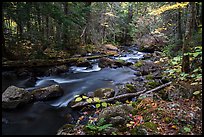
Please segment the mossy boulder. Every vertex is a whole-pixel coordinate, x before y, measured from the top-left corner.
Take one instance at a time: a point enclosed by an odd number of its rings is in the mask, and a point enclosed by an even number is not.
[[[132,66],[136,67],[140,67],[144,64],[143,63],[142,61],[139,61],[137,62]]]
[[[84,129],[84,125],[76,125],[78,126],[71,124],[67,124],[63,125],[57,132],[57,135],[85,135]]]
[[[128,116],[130,112],[134,109],[131,105],[123,104],[122,105],[110,106],[106,108],[102,109],[102,110],[99,114],[99,119],[104,118],[108,124],[111,120],[112,122],[115,121],[121,124],[125,124],[127,121],[129,117],[130,116]]]
[[[62,88],[58,85],[52,85],[50,86],[41,88],[33,90],[32,92],[31,90],[31,93],[36,101],[42,101],[49,100],[62,96],[64,92]]]
[[[68,66],[64,65],[59,65],[61,66],[56,66],[49,69],[45,72],[45,75],[48,76],[53,75],[57,75],[61,73],[63,73],[67,71],[68,71]]]
[[[147,129],[149,129],[153,131],[157,131],[157,125],[155,123],[151,122],[146,122],[143,124],[143,128],[144,127]]]
[[[152,80],[148,82],[147,81],[147,85],[151,88],[154,88],[160,85],[160,83],[156,81]]]
[[[103,68],[108,67],[113,67],[115,62],[115,61],[106,57],[101,58],[99,60],[99,65],[98,63],[99,67]]]
[[[113,97],[115,92],[114,89],[110,88],[100,88],[96,90],[95,90],[92,95],[94,95],[92,97],[106,98],[108,98]]]

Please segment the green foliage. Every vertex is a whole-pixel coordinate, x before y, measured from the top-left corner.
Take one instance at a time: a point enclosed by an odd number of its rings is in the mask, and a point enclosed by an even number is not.
[[[152,80],[153,79],[153,75],[152,74],[148,74],[146,77],[147,80]]]
[[[136,90],[134,86],[135,85],[130,84],[126,84],[126,89],[130,92],[134,92]]]
[[[147,81],[147,85],[148,85],[152,88],[154,88],[160,85],[159,82],[157,82],[153,80],[152,80],[148,82]]]
[[[183,128],[184,132],[189,133],[187,132],[191,132],[191,129],[189,127],[185,127]]]
[[[86,125],[86,129],[87,129],[94,132],[95,133],[99,133],[103,131],[107,128],[112,126],[112,124],[104,124],[106,123],[104,118],[102,118],[95,124],[97,125],[91,124],[93,123],[89,123]]]
[[[138,61],[138,62],[133,65],[133,66],[137,67],[141,67],[143,65],[142,61]]]

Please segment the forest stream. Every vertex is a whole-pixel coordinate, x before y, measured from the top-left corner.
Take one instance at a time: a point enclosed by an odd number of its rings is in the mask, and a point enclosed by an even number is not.
[[[2,115],[2,135],[11,134],[17,134],[21,135],[26,134],[34,134],[36,135],[41,134],[48,135],[56,134],[58,129],[64,124],[68,121],[76,119],[79,115],[78,110],[72,110],[68,104],[74,97],[74,95],[79,95],[83,93],[94,91],[99,88],[113,88],[117,93],[117,85],[121,85],[126,83],[132,80],[135,76],[135,71],[130,68],[125,66],[118,68],[100,68],[98,65],[98,59],[90,60],[92,68],[81,67],[71,66],[66,72],[56,76],[44,76],[38,77],[37,81],[31,86],[27,84],[27,79],[15,79],[11,80],[6,79],[2,79],[2,91],[4,91],[8,86],[13,85],[27,89],[29,91],[41,87],[45,87],[54,84],[59,84],[64,91],[64,95],[56,99],[49,101],[42,102],[40,101],[26,105],[25,107],[13,110],[3,110]],[[128,51],[122,53],[117,57],[110,57],[114,59],[119,59],[134,63],[137,60],[142,58],[145,53],[139,52],[134,47],[128,49]],[[67,119],[65,118],[67,114],[71,114],[73,118],[71,119]]]

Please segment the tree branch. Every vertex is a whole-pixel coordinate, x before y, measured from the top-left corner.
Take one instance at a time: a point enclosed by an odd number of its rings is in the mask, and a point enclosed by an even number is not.
[[[143,93],[146,94],[148,93],[157,91],[165,87],[170,85],[172,82],[168,82],[168,83],[161,85],[157,87],[146,92],[145,93],[146,89],[143,90],[136,93],[129,93],[121,95],[106,99],[102,99],[101,102],[110,102],[114,100],[116,100],[127,97],[132,97],[137,96]],[[91,104],[95,104],[99,102],[94,101],[90,103],[89,103],[85,101],[80,101],[82,102],[77,103],[72,106],[70,107],[72,108],[81,107]]]

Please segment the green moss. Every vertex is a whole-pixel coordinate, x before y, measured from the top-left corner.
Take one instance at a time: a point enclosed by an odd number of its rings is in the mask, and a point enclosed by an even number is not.
[[[85,46],[85,50],[89,53],[92,53],[94,51],[95,47],[94,45],[89,44]]]
[[[149,80],[153,80],[153,76],[154,75],[150,74],[146,76],[146,79]]]
[[[149,122],[151,120],[152,116],[150,115],[146,115],[144,118],[145,123],[146,122]]]
[[[118,62],[122,64],[126,63],[125,62],[125,61],[121,59],[117,59],[116,62]]]
[[[139,112],[138,111],[137,109],[133,109],[133,111],[132,109],[130,113],[133,115],[135,115]]]
[[[143,62],[142,61],[138,61],[138,62],[133,65],[133,66],[137,67],[141,67],[143,64]]]
[[[170,117],[165,117],[164,120],[166,123],[170,123],[172,121]]]
[[[136,90],[134,86],[135,85],[130,84],[126,84],[126,88],[128,92],[134,92]]]
[[[150,87],[150,88],[154,88],[160,85],[159,82],[153,81],[154,80],[147,82],[147,85],[151,86]]]
[[[154,123],[150,122],[146,122],[142,125],[146,128],[148,128],[155,131],[157,130],[157,125]]]

